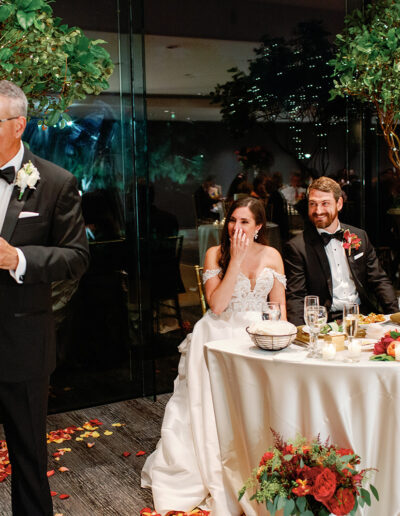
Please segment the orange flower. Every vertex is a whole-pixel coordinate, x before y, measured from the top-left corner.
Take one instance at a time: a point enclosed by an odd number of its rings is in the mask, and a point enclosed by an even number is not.
[[[310,493],[311,489],[312,488],[308,485],[308,481],[298,478],[299,479],[296,479],[297,486],[298,487],[292,488],[292,493],[300,497],[304,496]]]

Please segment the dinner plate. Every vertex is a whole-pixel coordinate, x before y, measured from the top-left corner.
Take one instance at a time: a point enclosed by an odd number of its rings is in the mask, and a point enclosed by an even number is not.
[[[364,351],[372,351],[374,348],[374,346],[377,341],[376,339],[360,338],[359,337],[358,341],[361,345],[361,350]],[[348,346],[348,341],[345,341],[344,345],[346,349]]]
[[[343,335],[343,332],[339,332],[332,331],[328,332],[329,335],[334,336],[339,335]],[[309,334],[309,327],[306,325],[302,327],[302,331],[307,334]],[[320,336],[322,335],[321,333]]]
[[[359,322],[358,326],[361,328],[366,329],[371,324],[383,324],[388,321],[390,321],[390,315],[384,315],[385,319],[384,321],[380,321],[371,323],[363,323]]]

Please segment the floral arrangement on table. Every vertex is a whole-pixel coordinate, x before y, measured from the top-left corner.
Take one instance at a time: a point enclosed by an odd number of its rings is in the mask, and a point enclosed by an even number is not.
[[[248,488],[256,487],[256,492],[251,498],[260,503],[265,503],[269,512],[274,516],[277,510],[283,509],[285,516],[293,515],[310,516],[316,515],[321,516],[355,514],[358,506],[371,505],[371,497],[369,491],[362,486],[367,479],[367,473],[374,468],[357,470],[356,466],[360,463],[360,457],[351,450],[330,445],[328,441],[322,444],[318,437],[310,442],[303,437],[299,436],[293,441],[285,442],[279,434],[272,430],[274,437],[274,446],[268,449],[250,478],[239,492],[239,501],[243,496]],[[378,492],[371,483],[369,487],[375,498],[379,500]]]
[[[267,149],[262,146],[247,146],[235,151],[236,157],[237,159],[242,165],[245,170],[252,168],[262,169],[267,170],[272,165],[273,161],[273,156]]]
[[[373,355],[371,355],[370,360],[383,361],[395,361],[395,353],[396,343],[400,344],[400,329],[386,332],[384,336],[374,345]]]
[[[352,248],[353,249],[358,250],[362,243],[360,238],[354,233],[351,233],[348,229],[344,231],[343,236],[343,248],[347,250],[349,255],[350,256]]]

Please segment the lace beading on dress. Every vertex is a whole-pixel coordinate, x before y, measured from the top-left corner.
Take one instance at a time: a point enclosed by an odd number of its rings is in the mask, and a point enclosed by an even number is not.
[[[249,278],[240,272],[238,275],[233,294],[231,299],[227,307],[224,312],[261,311],[263,303],[265,303],[268,295],[272,288],[275,279],[279,281],[286,289],[286,276],[278,273],[269,267],[265,267],[258,276],[255,283],[254,289],[251,289],[251,283]],[[220,273],[221,269],[205,270],[203,276],[203,283]]]
[[[210,279],[218,275],[221,271],[221,269],[219,268],[217,269],[211,269],[203,271],[202,280],[203,278],[203,284],[204,284]]]

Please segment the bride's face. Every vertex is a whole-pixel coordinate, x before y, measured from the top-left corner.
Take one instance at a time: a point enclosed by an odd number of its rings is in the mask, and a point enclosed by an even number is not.
[[[228,233],[230,238],[232,238],[235,232],[240,230],[245,233],[247,237],[251,240],[253,240],[255,232],[261,228],[261,224],[257,225],[254,216],[251,211],[248,207],[240,207],[235,209],[230,218],[228,222]]]

